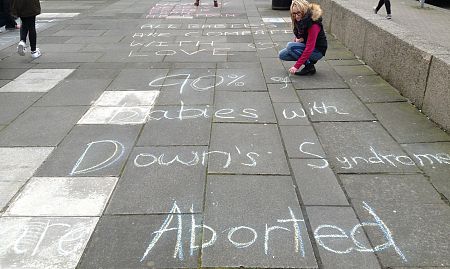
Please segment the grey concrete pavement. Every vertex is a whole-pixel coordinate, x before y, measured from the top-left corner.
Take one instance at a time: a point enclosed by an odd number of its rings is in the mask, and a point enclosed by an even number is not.
[[[38,46],[43,52],[42,58],[21,57],[14,52],[19,32],[0,33],[0,149],[0,268],[398,268],[450,268],[450,225],[450,136],[417,110],[391,85],[330,34],[328,55],[318,64],[315,76],[300,77],[287,74],[292,63],[279,61],[276,54],[292,37],[287,11],[273,11],[268,0],[224,0],[214,9],[212,1],[201,1],[200,8],[185,0],[119,0],[71,1],[42,1],[44,14],[39,18]]]

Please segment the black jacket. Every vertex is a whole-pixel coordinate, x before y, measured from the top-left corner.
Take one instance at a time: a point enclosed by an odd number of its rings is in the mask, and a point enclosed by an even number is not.
[[[324,57],[327,50],[327,41],[325,32],[323,28],[322,22],[322,18],[316,19],[318,20],[314,20],[311,18],[311,14],[309,11],[302,20],[296,22],[295,26],[294,27],[294,33],[297,38],[302,38],[304,39],[304,43],[306,43],[308,38],[308,30],[313,24],[317,24],[319,25],[321,29],[319,33],[316,41],[315,48],[321,52]]]
[[[14,15],[18,17],[30,17],[39,15],[41,12],[41,8],[39,0],[12,0],[11,5],[11,13]]]

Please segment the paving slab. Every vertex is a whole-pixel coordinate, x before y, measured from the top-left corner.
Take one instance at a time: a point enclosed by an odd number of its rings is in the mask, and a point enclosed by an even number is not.
[[[393,102],[406,101],[406,98],[400,95],[398,91],[389,84],[379,76],[358,76],[356,77],[350,77],[345,80],[349,85],[352,90],[362,101],[366,103],[387,102]]]
[[[308,118],[307,114],[304,109],[300,102],[295,103],[273,103],[274,108],[277,118],[279,126],[288,125],[307,125],[305,126],[312,125]]]
[[[378,122],[350,122],[328,123],[324,122],[313,124],[331,163],[338,173],[398,172],[401,173],[419,171],[414,162],[390,136]]]
[[[0,125],[4,125],[8,124],[16,118],[35,102],[44,94],[40,93],[0,93]]]
[[[209,267],[292,268],[317,268],[317,264],[306,232],[306,228],[296,196],[291,177],[285,176],[268,177],[256,176],[208,176],[208,181],[206,193],[205,214],[205,224],[222,233],[218,233],[216,241],[202,250],[202,266]],[[203,240],[204,244],[212,241],[207,235]]]
[[[331,89],[329,90],[303,90],[297,91],[301,101],[306,108],[306,110],[312,122],[329,121],[371,121],[376,119],[372,114],[358,98],[348,89]]]
[[[448,255],[449,251],[447,236],[450,232],[450,228],[448,224],[450,220],[450,208],[445,204],[423,204],[407,202],[386,203],[379,201],[370,201],[366,200],[366,206],[355,206],[355,209],[361,221],[371,223],[377,223],[373,227],[369,226],[364,227],[372,244],[376,247],[378,246],[384,250],[377,253],[383,267],[400,267],[404,266],[429,267],[434,267],[449,266],[450,263]],[[381,246],[387,243],[387,249]],[[353,204],[357,203],[356,199]]]
[[[149,87],[150,82],[156,79],[160,79],[164,78],[167,74],[168,70],[166,69],[154,69],[150,70],[140,69],[123,69],[119,74],[108,87],[108,90],[116,91],[121,90],[156,90],[154,87]],[[162,85],[161,83],[158,85]]]
[[[433,123],[417,110],[417,108],[410,104],[405,102],[406,103],[390,103],[368,104],[368,108],[373,112],[375,116],[393,137],[400,143],[436,142],[445,141],[450,141],[450,135],[441,130],[438,126]]]
[[[112,192],[117,182],[117,178],[103,178],[99,177],[93,178],[60,178],[56,177],[48,178],[41,178],[35,177],[30,179],[23,190],[20,193],[10,204],[7,211],[2,216],[101,216]]]
[[[388,203],[398,202],[409,203],[438,204],[442,204],[443,202],[438,193],[433,187],[424,175],[417,174],[405,175],[381,175],[339,175],[346,192],[350,199],[377,201],[382,201]]]
[[[5,146],[54,146],[58,145],[71,129],[86,110],[86,107],[78,106],[72,107],[33,107],[29,109],[21,115],[0,134],[0,145]]]
[[[323,205],[332,206],[330,205],[344,206],[348,205],[347,199],[332,170],[329,166],[323,167],[327,163],[325,160],[317,159],[290,159],[289,161],[291,165],[296,182],[302,199],[303,204],[308,206],[315,205]]]
[[[352,234],[353,230],[360,224],[352,208],[348,207],[320,207],[308,206],[307,212],[319,251],[322,263],[325,268],[381,268],[374,253],[370,251],[362,251],[363,248],[370,249],[370,244],[364,232],[360,229],[356,229],[354,234]]]
[[[213,124],[211,134],[210,151],[214,153],[209,154],[209,158],[208,173],[259,174],[272,174],[283,175],[290,174],[278,130],[276,126],[271,124]],[[243,138],[242,134],[247,134]]]
[[[0,253],[0,265],[4,268],[64,268],[66,269],[75,268],[93,231],[99,218],[75,217],[70,218],[16,217],[2,217],[0,220],[0,232],[3,244]]]
[[[290,78],[295,89],[329,89],[348,88],[348,85],[344,81],[328,63],[321,61],[319,61],[316,66],[317,73],[313,76],[301,76],[291,75]],[[285,62],[284,64],[287,70],[295,64],[292,62]]]
[[[22,74],[12,81],[1,88],[0,87],[0,92],[47,92],[72,73],[75,69],[30,69]]]
[[[325,158],[325,153],[322,148],[318,138],[312,126],[280,126],[280,129],[287,153],[289,158]]]
[[[119,176],[124,165],[127,157],[131,151],[131,147],[135,144],[140,127],[136,126],[120,126],[116,125],[100,126],[83,126],[75,126],[49,158],[39,169],[35,175],[41,177],[65,177],[69,176],[80,177],[87,177],[98,176],[102,177],[113,176]]]
[[[355,59],[355,55],[348,49],[344,47],[339,47],[341,48],[331,48],[326,52],[325,59],[329,60],[333,60],[350,59],[350,60]]]
[[[330,65],[334,67],[337,66],[358,66],[363,65],[365,64],[361,61],[357,59],[338,59],[336,60],[327,60],[327,61]]]
[[[366,65],[358,65],[356,66],[333,66],[333,67],[338,74],[345,79],[352,77],[366,76],[373,75],[377,75],[377,73],[371,69],[371,68]]]
[[[91,105],[100,95],[105,89],[111,81],[107,79],[93,79],[77,80],[69,79],[59,83],[59,84],[52,89],[44,96],[39,101],[34,104],[34,106],[84,106]]]
[[[169,85],[176,84],[172,86],[165,86],[161,87],[161,91],[157,101],[158,105],[180,105],[181,100],[185,105],[192,105],[205,104],[212,105],[213,103],[214,92],[213,88],[215,81],[210,81],[213,83],[207,84],[210,82],[205,82],[201,85],[194,79],[188,79],[184,85],[186,85],[181,89],[180,89],[185,81],[167,79],[164,81],[164,85]],[[191,87],[194,84],[196,88]]]
[[[450,200],[450,181],[449,177],[450,171],[450,143],[446,142],[447,143],[427,143],[409,144],[401,145],[408,154],[416,163],[419,168],[424,171],[437,191]]]
[[[13,80],[19,76],[26,71],[26,69],[16,68],[11,68],[9,69],[2,69],[0,75],[0,80]]]
[[[223,78],[223,83],[215,87],[216,90],[221,91],[267,91],[267,89],[262,71],[259,67],[259,69],[254,68],[250,69],[246,68],[244,69],[233,68],[229,69],[217,69],[216,75],[222,80]]]
[[[180,209],[185,212],[189,212],[190,208],[194,205],[195,212],[201,212],[203,207],[203,199],[206,176],[206,168],[207,160],[205,155],[208,151],[207,147],[137,147],[130,156],[123,175],[112,197],[109,205],[107,209],[107,214],[146,214],[169,213],[171,204],[176,200]]]
[[[214,114],[214,122],[237,122],[246,123],[250,122],[267,123],[276,123],[276,119],[274,111],[271,105],[269,94],[266,92],[217,92],[215,95],[215,106],[216,110]]]
[[[198,268],[198,251],[193,249],[192,256],[190,251],[191,241],[191,232],[189,231],[193,216],[196,226],[202,222],[201,217],[189,214],[172,214],[170,215],[145,215],[105,216],[101,218],[93,234],[88,246],[78,267],[76,268],[91,268],[95,267],[106,268],[115,268],[119,269],[126,268]],[[191,245],[196,246],[199,241],[201,231],[198,227],[197,234]],[[163,232],[164,227],[178,229],[178,230]],[[173,211],[176,212],[178,208],[174,207]],[[167,205],[169,210],[173,205]]]
[[[160,145],[208,145],[210,140],[211,120],[212,108],[208,106],[156,106],[150,113],[148,118],[149,120],[145,125],[142,133],[137,143],[139,146]]]
[[[47,148],[29,147],[27,148],[0,148],[0,206],[1,208],[5,207],[8,202],[35,172],[50,154],[54,149],[49,147]],[[14,169],[10,168],[14,167]]]
[[[291,84],[269,84],[267,85],[271,101],[274,103],[281,103],[285,102],[290,103],[298,102],[299,100],[295,90]]]

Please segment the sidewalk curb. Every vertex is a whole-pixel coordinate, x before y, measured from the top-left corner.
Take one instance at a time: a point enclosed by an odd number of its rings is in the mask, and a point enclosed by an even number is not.
[[[328,32],[333,34],[342,42],[356,55],[372,68],[394,87],[428,117],[446,130],[450,130],[450,51],[444,47],[429,42],[394,22],[386,19],[369,11],[356,8],[344,0],[316,0],[324,9],[324,27]]]

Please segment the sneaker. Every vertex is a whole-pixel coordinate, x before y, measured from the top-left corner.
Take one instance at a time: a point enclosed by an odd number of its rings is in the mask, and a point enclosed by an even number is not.
[[[376,7],[373,7],[373,10],[374,14],[377,14],[377,10]]]
[[[31,56],[34,60],[35,59],[41,56],[41,52],[40,52],[39,48],[36,48],[36,50],[31,52]]]
[[[315,70],[314,64],[308,64],[306,65],[305,65],[303,69],[299,71],[296,72],[295,75],[303,76],[308,75],[312,75],[316,73],[316,68]]]
[[[389,19],[387,20],[391,19],[392,19],[392,18],[391,14],[387,14],[386,19]]]
[[[17,48],[17,52],[20,56],[24,56],[26,51],[26,46],[25,42],[21,40],[18,45]]]

